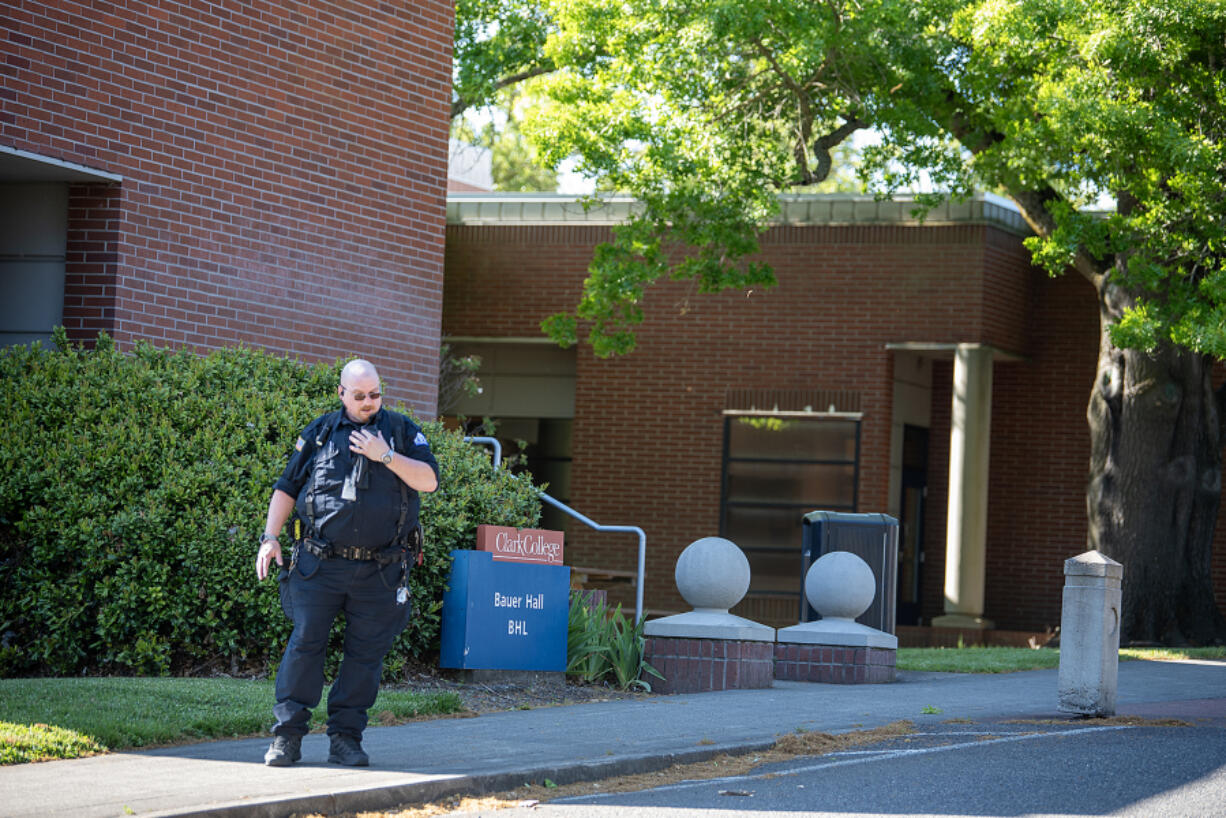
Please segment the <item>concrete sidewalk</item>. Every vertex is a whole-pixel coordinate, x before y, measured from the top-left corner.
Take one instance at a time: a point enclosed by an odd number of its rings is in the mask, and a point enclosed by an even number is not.
[[[560,783],[656,769],[678,761],[697,761],[724,752],[748,752],[770,746],[779,735],[799,729],[838,732],[870,728],[907,718],[920,725],[958,718],[987,721],[1018,717],[1056,717],[1057,672],[1050,670],[994,675],[903,673],[895,684],[855,686],[778,682],[770,689],[652,697],[644,700],[580,704],[368,729],[363,743],[372,760],[371,768],[355,769],[326,764],[327,738],[314,733],[303,742],[303,761],[291,768],[273,769],[261,764],[268,739],[228,741],[0,768],[0,816],[94,816],[153,815],[280,816],[292,813],[371,810],[455,794],[491,792],[549,778]],[[1226,662],[1121,662],[1118,714],[1201,719],[1226,729]]]

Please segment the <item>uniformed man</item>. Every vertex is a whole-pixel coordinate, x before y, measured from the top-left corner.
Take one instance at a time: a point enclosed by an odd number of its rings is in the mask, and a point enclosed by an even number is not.
[[[303,430],[283,474],[275,485],[256,561],[257,578],[264,580],[274,559],[280,567],[282,606],[295,624],[276,677],[274,740],[264,757],[268,766],[289,766],[301,758],[301,738],[308,732],[311,709],[319,705],[324,679],[325,652],[332,624],[340,611],[345,613],[344,657],[328,695],[329,762],[366,767],[370,760],[361,747],[361,738],[378,691],[384,657],[407,622],[412,605],[408,597],[408,573],[421,542],[418,524],[419,492],[432,492],[438,487],[438,466],[423,433],[408,417],[382,408],[381,382],[373,364],[355,359],[343,368],[337,390],[344,408],[316,419]],[[277,536],[295,508],[303,529],[287,567]]]

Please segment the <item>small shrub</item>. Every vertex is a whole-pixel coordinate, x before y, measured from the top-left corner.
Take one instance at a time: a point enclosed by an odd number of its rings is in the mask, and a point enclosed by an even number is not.
[[[603,675],[609,649],[606,644],[607,620],[606,606],[603,600],[590,606],[582,593],[572,593],[568,618],[567,673],[589,682],[593,681]]]
[[[338,407],[335,390],[341,364],[309,366],[248,347],[215,351],[205,356],[138,343],[130,354],[119,352],[104,334],[91,351],[72,344],[58,328],[53,349],[36,345],[0,349],[0,588],[0,675],[191,674],[215,669],[257,671],[275,665],[291,627],[280,610],[275,581],[255,582],[254,557],[272,486],[284,466],[299,431],[314,417]],[[531,527],[540,516],[532,483],[491,468],[488,454],[432,421],[422,425],[441,465],[441,489],[423,497],[421,516],[426,535],[426,563],[411,576],[417,615],[397,643],[387,665],[392,669],[437,647],[441,601],[452,549],[472,547],[478,522]]]
[[[642,678],[646,673],[662,679],[664,677],[644,659],[643,622],[634,623],[622,614],[620,604],[611,613],[603,600],[590,606],[581,594],[573,594],[571,600],[568,628],[568,673],[588,682],[608,681],[623,689],[638,687],[650,691],[650,684]]]

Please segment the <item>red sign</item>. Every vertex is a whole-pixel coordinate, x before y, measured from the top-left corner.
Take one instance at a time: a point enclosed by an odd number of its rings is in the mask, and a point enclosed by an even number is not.
[[[477,530],[477,550],[491,552],[495,560],[552,565],[563,565],[563,532],[488,525],[478,525]]]

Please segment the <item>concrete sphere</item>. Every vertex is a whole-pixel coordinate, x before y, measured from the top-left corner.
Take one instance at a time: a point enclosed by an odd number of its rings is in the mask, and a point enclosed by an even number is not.
[[[750,581],[750,568],[746,556],[733,541],[718,537],[705,537],[692,543],[683,550],[676,563],[675,579],[678,590],[688,603],[696,609],[717,609],[725,612],[739,602],[747,592]]]
[[[824,555],[811,565],[805,579],[805,593],[811,605],[825,618],[835,618],[854,619],[866,611],[873,601],[876,591],[876,583],[872,570],[864,560],[853,553],[842,551],[833,551]]]

